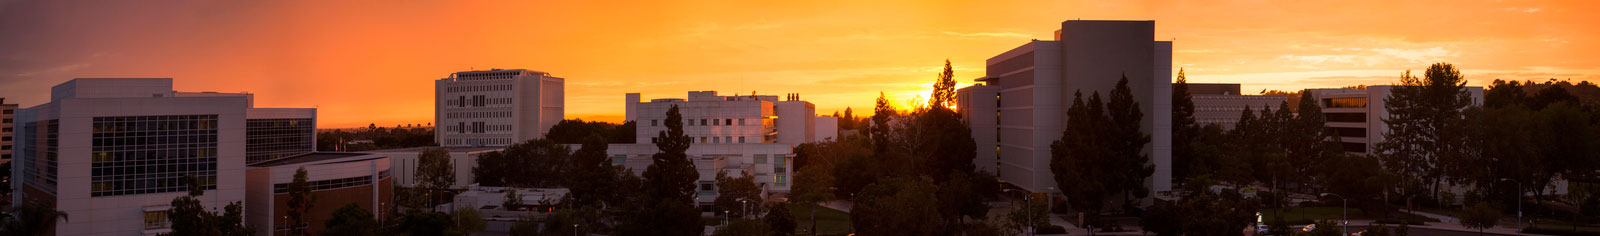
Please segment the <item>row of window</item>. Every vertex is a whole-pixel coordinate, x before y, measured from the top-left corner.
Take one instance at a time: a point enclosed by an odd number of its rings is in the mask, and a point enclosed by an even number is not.
[[[734,125],[735,119],[728,118],[726,119],[687,119],[683,121],[686,126],[696,126],[696,122],[700,126],[729,126]],[[651,126],[659,126],[662,120],[657,120],[651,119]],[[737,125],[746,125],[746,122],[744,118],[737,118]]]
[[[373,182],[372,176],[359,176],[357,177],[353,177],[336,179],[312,181],[308,182],[311,191],[319,191],[323,190],[362,186],[366,186],[372,184]],[[284,194],[288,192],[288,183],[281,183],[279,184],[274,184],[274,194]],[[389,172],[386,170],[380,172],[378,178],[380,180],[388,177]]]
[[[458,99],[447,100],[445,104],[454,104],[460,107],[471,107],[482,107],[490,105],[511,104],[513,99],[509,98],[488,98],[487,95],[473,95],[470,99],[466,96],[458,96]]]
[[[511,144],[511,139],[484,138],[485,139],[445,139],[445,144],[448,145],[507,145]]]
[[[459,133],[482,133],[494,131],[508,131],[512,130],[512,125],[487,125],[486,122],[471,122],[470,125],[466,122],[458,122],[457,126],[447,126],[445,131],[448,132],[453,131]]]
[[[480,112],[446,112],[446,118],[503,118],[512,116],[512,111],[484,111]]]
[[[513,89],[512,85],[505,84],[503,85],[481,85],[459,86],[450,86],[446,87],[447,92],[471,92],[494,91],[507,91]]]

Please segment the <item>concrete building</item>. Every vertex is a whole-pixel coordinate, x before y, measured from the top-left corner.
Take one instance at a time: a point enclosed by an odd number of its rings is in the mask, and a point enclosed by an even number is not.
[[[543,137],[553,125],[562,120],[564,115],[564,78],[552,77],[549,73],[522,69],[492,69],[484,71],[469,71],[457,72],[435,82],[436,94],[435,106],[436,142],[443,146],[461,147],[482,146],[503,146]]]
[[[641,102],[638,93],[627,93],[626,117],[637,124],[637,139],[635,144],[610,144],[607,154],[612,156],[615,164],[623,165],[640,174],[652,162],[650,157],[659,151],[653,142],[657,134],[665,130],[666,111],[677,105],[683,120],[684,133],[690,137],[693,143],[687,153],[700,171],[698,203],[707,212],[717,195],[715,176],[719,171],[735,177],[749,172],[763,190],[769,193],[784,193],[790,190],[793,171],[788,165],[794,161],[793,147],[808,142],[816,142],[837,137],[837,120],[816,116],[813,103],[800,100],[800,94],[788,94],[782,102],[774,95],[748,95],[722,96],[713,91],[689,91],[687,99],[675,98],[654,99],[649,102]]]
[[[1357,154],[1369,155],[1373,154],[1375,145],[1384,141],[1383,135],[1389,131],[1383,120],[1389,117],[1384,99],[1388,97],[1396,86],[1384,85],[1382,86],[1367,86],[1360,88],[1334,88],[1312,89],[1306,89],[1322,108],[1327,121],[1328,128],[1334,132],[1346,152]],[[1484,92],[1483,87],[1469,86],[1465,88],[1470,96],[1474,106],[1482,105]]]
[[[0,98],[0,163],[5,163],[10,162],[13,157],[15,139],[14,135],[15,125],[15,113],[18,108],[18,104],[4,104],[4,98]]]
[[[1190,83],[1188,88],[1195,108],[1194,115],[1196,123],[1202,126],[1212,124],[1219,125],[1225,130],[1231,130],[1238,122],[1241,117],[1243,110],[1247,107],[1254,111],[1258,112],[1265,107],[1276,109],[1288,100],[1286,95],[1241,95],[1240,90],[1240,84],[1222,84]]]
[[[313,232],[320,232],[324,227],[324,222],[332,218],[333,212],[346,204],[354,203],[374,213],[375,219],[382,219],[393,214],[390,210],[393,205],[393,180],[390,169],[390,159],[381,155],[357,153],[330,153],[321,152],[301,154],[249,165],[246,170],[245,224],[255,227],[257,235],[273,235],[280,234],[291,228],[303,227]],[[306,217],[306,225],[290,225],[286,218],[288,213],[288,187],[299,168],[305,168],[307,175],[307,182],[315,199]]]
[[[1106,97],[1119,79],[1125,76],[1144,115],[1141,121],[1141,129],[1151,135],[1152,140],[1144,149],[1156,171],[1145,181],[1154,193],[1171,190],[1171,75],[1171,59],[1172,43],[1168,41],[1154,41],[1155,21],[1096,21],[1072,20],[1063,22],[1054,41],[1035,40],[988,59],[985,76],[976,80],[982,84],[960,89],[957,96],[969,101],[959,101],[979,146],[996,148],[994,153],[980,152],[977,165],[983,170],[994,170],[1001,180],[1031,192],[1056,192],[1052,173],[1049,167],[1051,154],[1050,143],[1060,139],[1067,119],[1066,111],[1072,102],[1074,93],[1081,91],[1086,98],[1095,91]]]
[[[61,235],[146,235],[171,232],[165,214],[172,200],[188,192],[183,176],[196,176],[206,190],[200,201],[206,208],[220,208],[229,203],[245,201],[245,171],[247,156],[274,156],[251,151],[248,140],[255,138],[247,132],[254,110],[251,93],[174,92],[171,78],[117,79],[79,78],[52,87],[50,102],[16,112],[17,144],[22,149],[15,156],[17,180],[11,184],[18,191],[13,200],[46,203],[72,216],[71,220],[57,224],[54,233]],[[314,118],[314,109],[306,108],[271,118]],[[274,153],[310,152],[314,146],[283,147],[288,150],[256,150]]]
[[[406,148],[366,151],[362,152],[389,157],[393,165],[393,170],[396,180],[394,185],[400,187],[414,187],[418,182],[414,177],[418,166],[420,153],[428,149],[441,148],[446,150],[453,168],[455,182],[449,187],[453,189],[466,189],[475,182],[472,170],[477,164],[477,158],[486,153],[504,150],[504,147],[414,147]]]

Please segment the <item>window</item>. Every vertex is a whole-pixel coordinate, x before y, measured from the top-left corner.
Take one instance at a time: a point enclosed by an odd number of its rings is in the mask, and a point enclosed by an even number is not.
[[[654,119],[650,120],[651,122],[651,126],[653,127],[658,126],[658,120],[655,120]]]
[[[7,119],[3,119],[3,122],[0,122],[0,123],[4,123],[8,124],[13,123],[13,119],[9,118],[5,118]]]
[[[700,125],[703,126],[707,125],[707,119],[700,119]]]
[[[726,143],[733,143],[733,137],[729,136],[725,136],[724,139]]]
[[[10,136],[3,136],[5,137],[0,137],[0,141],[11,141],[12,139],[12,137]]]
[[[755,164],[766,164],[767,162],[767,155],[763,154],[757,154],[755,155],[754,156]]]
[[[713,194],[715,193],[715,184],[712,182],[702,182],[698,185],[700,185],[700,191],[702,191],[702,194],[706,194],[706,192],[709,192]]]
[[[1367,98],[1363,97],[1355,97],[1351,98],[1335,98],[1323,99],[1323,106],[1327,108],[1361,108],[1366,107],[1367,103]]]
[[[168,227],[167,224],[168,219],[166,215],[166,211],[152,211],[144,213],[144,229],[159,229]]]
[[[777,186],[781,187],[786,186],[787,180],[786,176],[784,175],[778,174],[780,175],[775,175],[775,182]]]
[[[778,154],[780,155],[774,155],[773,158],[774,165],[777,167],[784,167],[785,165],[786,155]]]
[[[182,180],[185,175],[197,177],[200,185],[207,189],[216,189],[218,133],[216,125],[217,115],[165,115],[151,116],[94,117],[91,145],[96,161],[91,164],[91,197],[177,192],[186,191],[188,183]]]
[[[737,123],[740,125],[745,125],[746,123],[745,124],[745,119],[743,118],[738,119],[739,122]]]
[[[7,110],[3,110],[3,114],[13,114],[14,112],[14,110],[8,109]]]
[[[732,119],[724,119],[724,125],[732,125],[733,123],[732,124]]]
[[[1362,113],[1324,113],[1327,122],[1366,122],[1367,120],[1366,114]]]
[[[739,137],[738,138],[738,143],[745,143],[745,137],[741,137],[743,136]]]
[[[614,165],[621,165],[625,163],[626,159],[626,155],[613,155],[612,157],[612,161]]]
[[[712,137],[712,143],[720,143],[721,139],[721,137]]]
[[[707,143],[707,138],[705,137],[700,137],[700,143]]]
[[[459,96],[458,99],[459,107],[466,107],[466,97],[464,96]]]
[[[720,120],[716,119],[712,119],[712,125],[721,125],[720,122]]]

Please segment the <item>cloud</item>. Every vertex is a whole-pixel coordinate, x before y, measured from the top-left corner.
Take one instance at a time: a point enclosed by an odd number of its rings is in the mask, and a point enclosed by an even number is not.
[[[946,31],[941,31],[942,34],[964,37],[992,37],[1015,38],[1030,38],[1033,36],[1029,34],[1010,32],[973,32],[969,33]]]
[[[1442,47],[1434,47],[1422,49],[1404,49],[1386,48],[1372,49],[1371,51],[1384,55],[1405,60],[1412,63],[1428,63],[1442,60],[1459,55],[1458,52],[1447,50]]]
[[[1543,9],[1535,7],[1519,8],[1515,7],[1511,7],[1509,8],[1504,8],[1504,10],[1516,12],[1529,13],[1536,13],[1541,11]]]

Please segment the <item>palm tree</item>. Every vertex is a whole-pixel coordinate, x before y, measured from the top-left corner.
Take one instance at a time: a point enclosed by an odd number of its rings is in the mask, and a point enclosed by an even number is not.
[[[68,220],[68,214],[62,211],[58,211],[48,204],[41,202],[28,202],[17,207],[12,215],[0,216],[0,221],[4,222],[0,227],[0,234],[11,235],[41,235],[54,229],[57,220]]]

